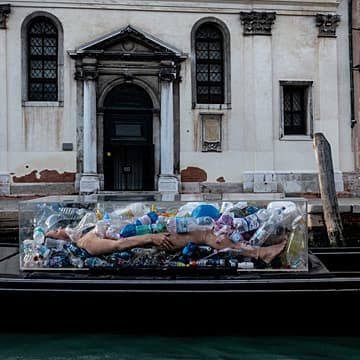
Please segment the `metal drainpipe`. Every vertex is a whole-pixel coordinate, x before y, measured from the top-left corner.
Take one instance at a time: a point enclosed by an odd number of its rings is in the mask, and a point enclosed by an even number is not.
[[[353,14],[352,7],[352,1],[354,0],[348,0],[348,25],[349,47],[349,51],[350,73],[350,89],[351,111],[351,128],[354,128],[355,124],[356,124],[354,104],[354,87],[353,66],[353,54],[352,33],[352,18]]]

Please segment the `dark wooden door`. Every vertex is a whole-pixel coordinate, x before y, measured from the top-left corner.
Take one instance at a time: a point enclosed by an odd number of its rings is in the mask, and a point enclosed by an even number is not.
[[[152,112],[152,103],[147,93],[140,87],[131,84],[129,85],[123,85],[114,89],[108,96],[105,102],[104,111],[104,180],[105,190],[110,191],[131,191],[154,190],[154,154]]]

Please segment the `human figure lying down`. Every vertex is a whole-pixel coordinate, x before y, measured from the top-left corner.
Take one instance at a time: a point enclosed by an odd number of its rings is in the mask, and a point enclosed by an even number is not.
[[[95,256],[106,255],[138,247],[148,247],[153,246],[159,248],[160,250],[173,251],[183,248],[187,243],[191,242],[198,245],[206,245],[211,247],[216,250],[220,250],[228,248],[240,250],[243,256],[259,259],[268,264],[278,255],[284,250],[288,240],[285,238],[279,243],[271,246],[259,247],[252,246],[244,242],[233,243],[226,235],[217,236],[210,230],[197,230],[187,233],[177,233],[163,232],[140,235],[114,240],[100,237],[96,234],[95,230],[91,230],[80,237],[75,243],[79,247],[86,250],[90,255]],[[73,241],[63,226],[45,233],[47,237],[68,241]]]

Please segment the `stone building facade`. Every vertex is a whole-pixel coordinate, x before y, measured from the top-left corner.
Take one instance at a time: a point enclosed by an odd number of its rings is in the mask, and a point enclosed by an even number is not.
[[[352,43],[351,59],[352,71],[353,104],[352,105],[353,114],[352,119],[353,120],[352,125],[354,129],[355,161],[355,169],[360,172],[360,0],[352,0],[352,14],[350,26],[351,27]]]
[[[176,0],[124,1],[91,0],[43,1],[22,0],[0,3],[0,195],[27,193],[89,193],[101,191],[158,191],[169,194],[206,191],[307,193],[318,192],[315,157],[312,141],[314,132],[323,132],[331,145],[337,191],[344,191],[345,175],[354,173],[358,168],[357,150],[358,136],[351,117],[351,85],[348,1],[274,0],[255,2],[228,0],[181,2]]]

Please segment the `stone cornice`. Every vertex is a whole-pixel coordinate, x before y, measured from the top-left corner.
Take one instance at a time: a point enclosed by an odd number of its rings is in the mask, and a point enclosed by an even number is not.
[[[7,19],[11,11],[11,5],[9,4],[0,4],[0,29],[6,29],[7,27]]]
[[[219,0],[215,1],[203,0],[192,1],[188,0],[134,0],[130,3],[126,0],[118,0],[116,3],[110,0],[85,0],[73,1],[71,0],[59,2],[52,0],[35,1],[31,0],[16,0],[10,2],[18,6],[25,6],[38,7],[49,11],[53,8],[82,8],[92,10],[117,10],[122,9],[130,11],[133,10],[140,11],[158,12],[160,11],[173,12],[220,13],[228,14],[231,13],[238,13],[241,11],[276,11],[278,15],[291,14],[298,15],[314,15],[318,13],[336,12],[341,0],[237,0]]]

